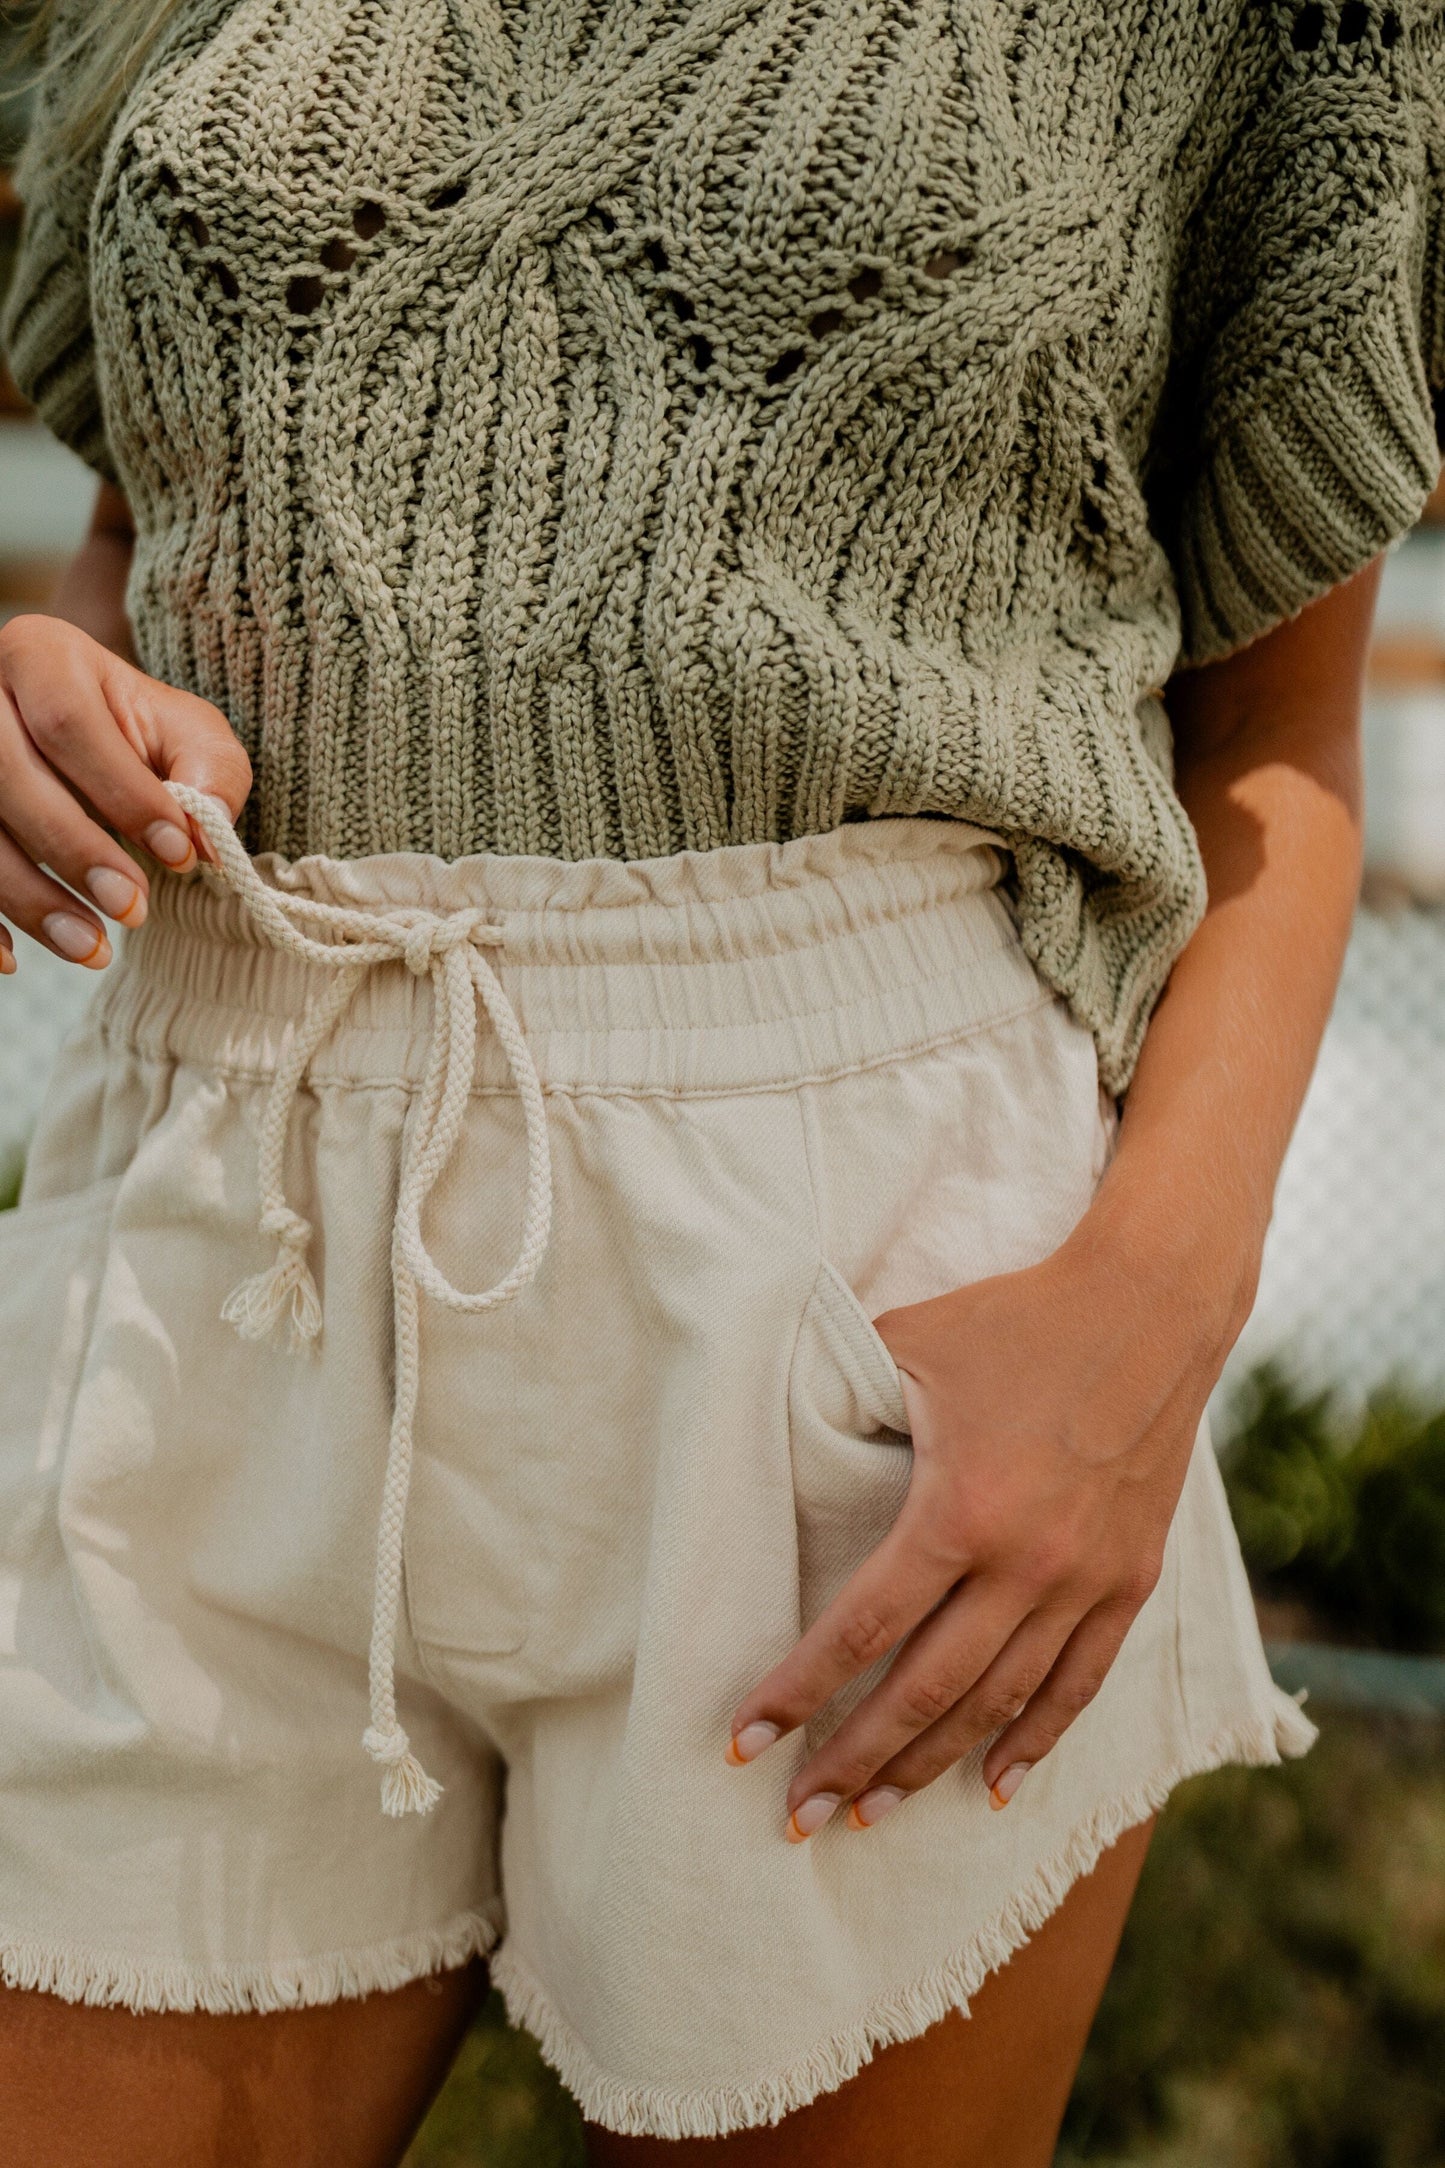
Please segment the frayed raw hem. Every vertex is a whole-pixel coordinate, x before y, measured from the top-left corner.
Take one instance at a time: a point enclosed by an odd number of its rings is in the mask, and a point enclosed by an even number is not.
[[[331,1952],[287,1963],[203,1968],[186,1964],[148,1965],[110,1954],[56,1950],[31,1942],[0,1941],[0,1979],[7,1988],[48,1993],[70,2003],[123,2008],[137,2015],[165,2012],[200,2012],[218,2015],[281,2012],[389,1991],[488,1954],[497,1941],[501,1923],[493,1910],[464,1914],[444,1926],[364,1948]]]
[[[1217,1736],[1205,1749],[1095,1812],[961,1951],[915,1983],[878,1999],[862,2018],[823,2041],[801,2063],[751,2084],[684,2092],[626,2083],[602,2071],[576,2034],[558,2017],[542,1987],[503,1945],[493,1961],[492,1974],[513,2023],[529,2030],[588,2120],[616,2134],[672,2139],[720,2137],[750,2127],[774,2124],[855,2076],[877,2049],[914,2039],[954,2009],[966,2016],[970,1997],[1055,1911],[1071,1887],[1123,1833],[1159,1810],[1174,1787],[1188,1778],[1228,1765],[1271,1766],[1307,1753],[1318,1734],[1295,1700],[1276,1688],[1273,1714]]]

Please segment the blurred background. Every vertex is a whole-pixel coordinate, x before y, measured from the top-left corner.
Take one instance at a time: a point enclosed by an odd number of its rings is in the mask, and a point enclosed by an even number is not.
[[[1388,560],[1371,664],[1365,731],[1368,809],[1366,886],[1333,1019],[1279,1192],[1258,1301],[1211,1411],[1275,1674],[1291,1690],[1306,1690],[1323,1739],[1306,1761],[1269,1773],[1229,1771],[1182,1786],[1163,1815],[1117,1969],[1079,2079],[1059,2159],[1065,2168],[1445,2168],[1445,490]],[[576,2118],[529,2043],[489,2008],[410,2156],[410,2168],[570,2168],[583,2158]],[[0,370],[0,618],[43,603],[88,520],[94,478],[37,426]],[[21,971],[0,988],[0,1203],[12,1197],[51,1058],[94,984],[17,934]],[[24,126],[23,104],[0,104],[0,293],[20,213],[7,172]]]

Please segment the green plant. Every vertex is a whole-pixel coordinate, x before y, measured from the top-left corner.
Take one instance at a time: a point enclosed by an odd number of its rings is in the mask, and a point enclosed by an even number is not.
[[[1296,1598],[1309,1606],[1327,1631],[1385,1648],[1445,1651],[1445,1411],[1429,1409],[1396,1387],[1383,1390],[1355,1418],[1345,1418],[1333,1393],[1306,1393],[1274,1365],[1264,1365],[1245,1382],[1220,1460],[1245,1560],[1261,1593]]]
[[[1382,1396],[1368,1412],[1347,1459],[1355,1511],[1355,1536],[1330,1577],[1328,1599],[1336,1615],[1355,1620],[1378,1645],[1421,1650],[1445,1650],[1445,1411],[1426,1416],[1398,1395]]]
[[[1235,1425],[1220,1455],[1232,1512],[1246,1561],[1256,1575],[1284,1578],[1308,1561],[1311,1568],[1340,1561],[1354,1537],[1354,1507],[1328,1391],[1306,1396],[1275,1366],[1267,1363],[1251,1374],[1236,1399]]]
[[[1226,1770],[1181,1787],[1162,1815],[1116,1967],[1078,2076],[1058,2168],[1380,2168],[1438,2168],[1445,2159],[1445,1761],[1439,1730],[1332,1717],[1306,1760],[1273,1771]]]
[[[543,2061],[535,2042],[527,2034],[508,2028],[499,1996],[494,1992],[464,2045],[446,2085],[407,2157],[406,2168],[583,2168],[585,2158],[581,2122],[574,2105]]]

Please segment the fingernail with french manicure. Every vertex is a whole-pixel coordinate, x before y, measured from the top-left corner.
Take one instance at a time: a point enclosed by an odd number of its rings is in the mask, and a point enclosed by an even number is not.
[[[85,876],[87,890],[99,907],[118,922],[129,927],[141,924],[146,916],[145,900],[137,884],[119,871],[109,867],[94,867]]]
[[[858,1796],[849,1808],[848,1826],[855,1829],[865,1829],[873,1826],[902,1802],[906,1795],[902,1789],[892,1786],[878,1786]]]
[[[1030,1765],[1021,1762],[1009,1766],[1003,1771],[989,1791],[990,1805],[997,1810],[1007,1805],[1028,1773]]]
[[[840,1802],[840,1795],[818,1794],[808,1798],[790,1815],[787,1827],[787,1835],[790,1842],[802,1842],[821,1829],[832,1816]]]
[[[157,821],[145,833],[145,841],[155,857],[163,863],[177,868],[187,863],[192,854],[191,840],[182,829],[169,821]]]
[[[43,931],[51,943],[61,954],[74,961],[99,965],[109,958],[109,945],[104,935],[88,923],[70,914],[56,911],[46,916],[42,922]]]
[[[780,1727],[766,1720],[759,1720],[742,1727],[729,1743],[725,1757],[731,1766],[742,1766],[755,1759],[780,1737]]]

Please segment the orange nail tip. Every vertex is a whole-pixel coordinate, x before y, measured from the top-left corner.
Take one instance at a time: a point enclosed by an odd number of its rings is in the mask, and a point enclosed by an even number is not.
[[[781,1727],[770,1720],[755,1719],[736,1728],[727,1757],[735,1767],[752,1763],[781,1737]]]
[[[1025,1777],[1029,1774],[1030,1764],[1020,1762],[1009,1765],[1002,1771],[989,1793],[991,1805],[996,1809],[1001,1809],[1011,1801]]]
[[[809,1834],[798,1826],[796,1814],[790,1814],[786,1831],[788,1841],[795,1844],[805,1842]]]
[[[847,1826],[856,1830],[864,1830],[872,1825],[864,1821],[859,1812],[856,1800],[850,1806],[847,1817]]]
[[[730,1740],[725,1752],[725,1759],[730,1766],[737,1767],[746,1766],[744,1757],[738,1752],[735,1740]]]

